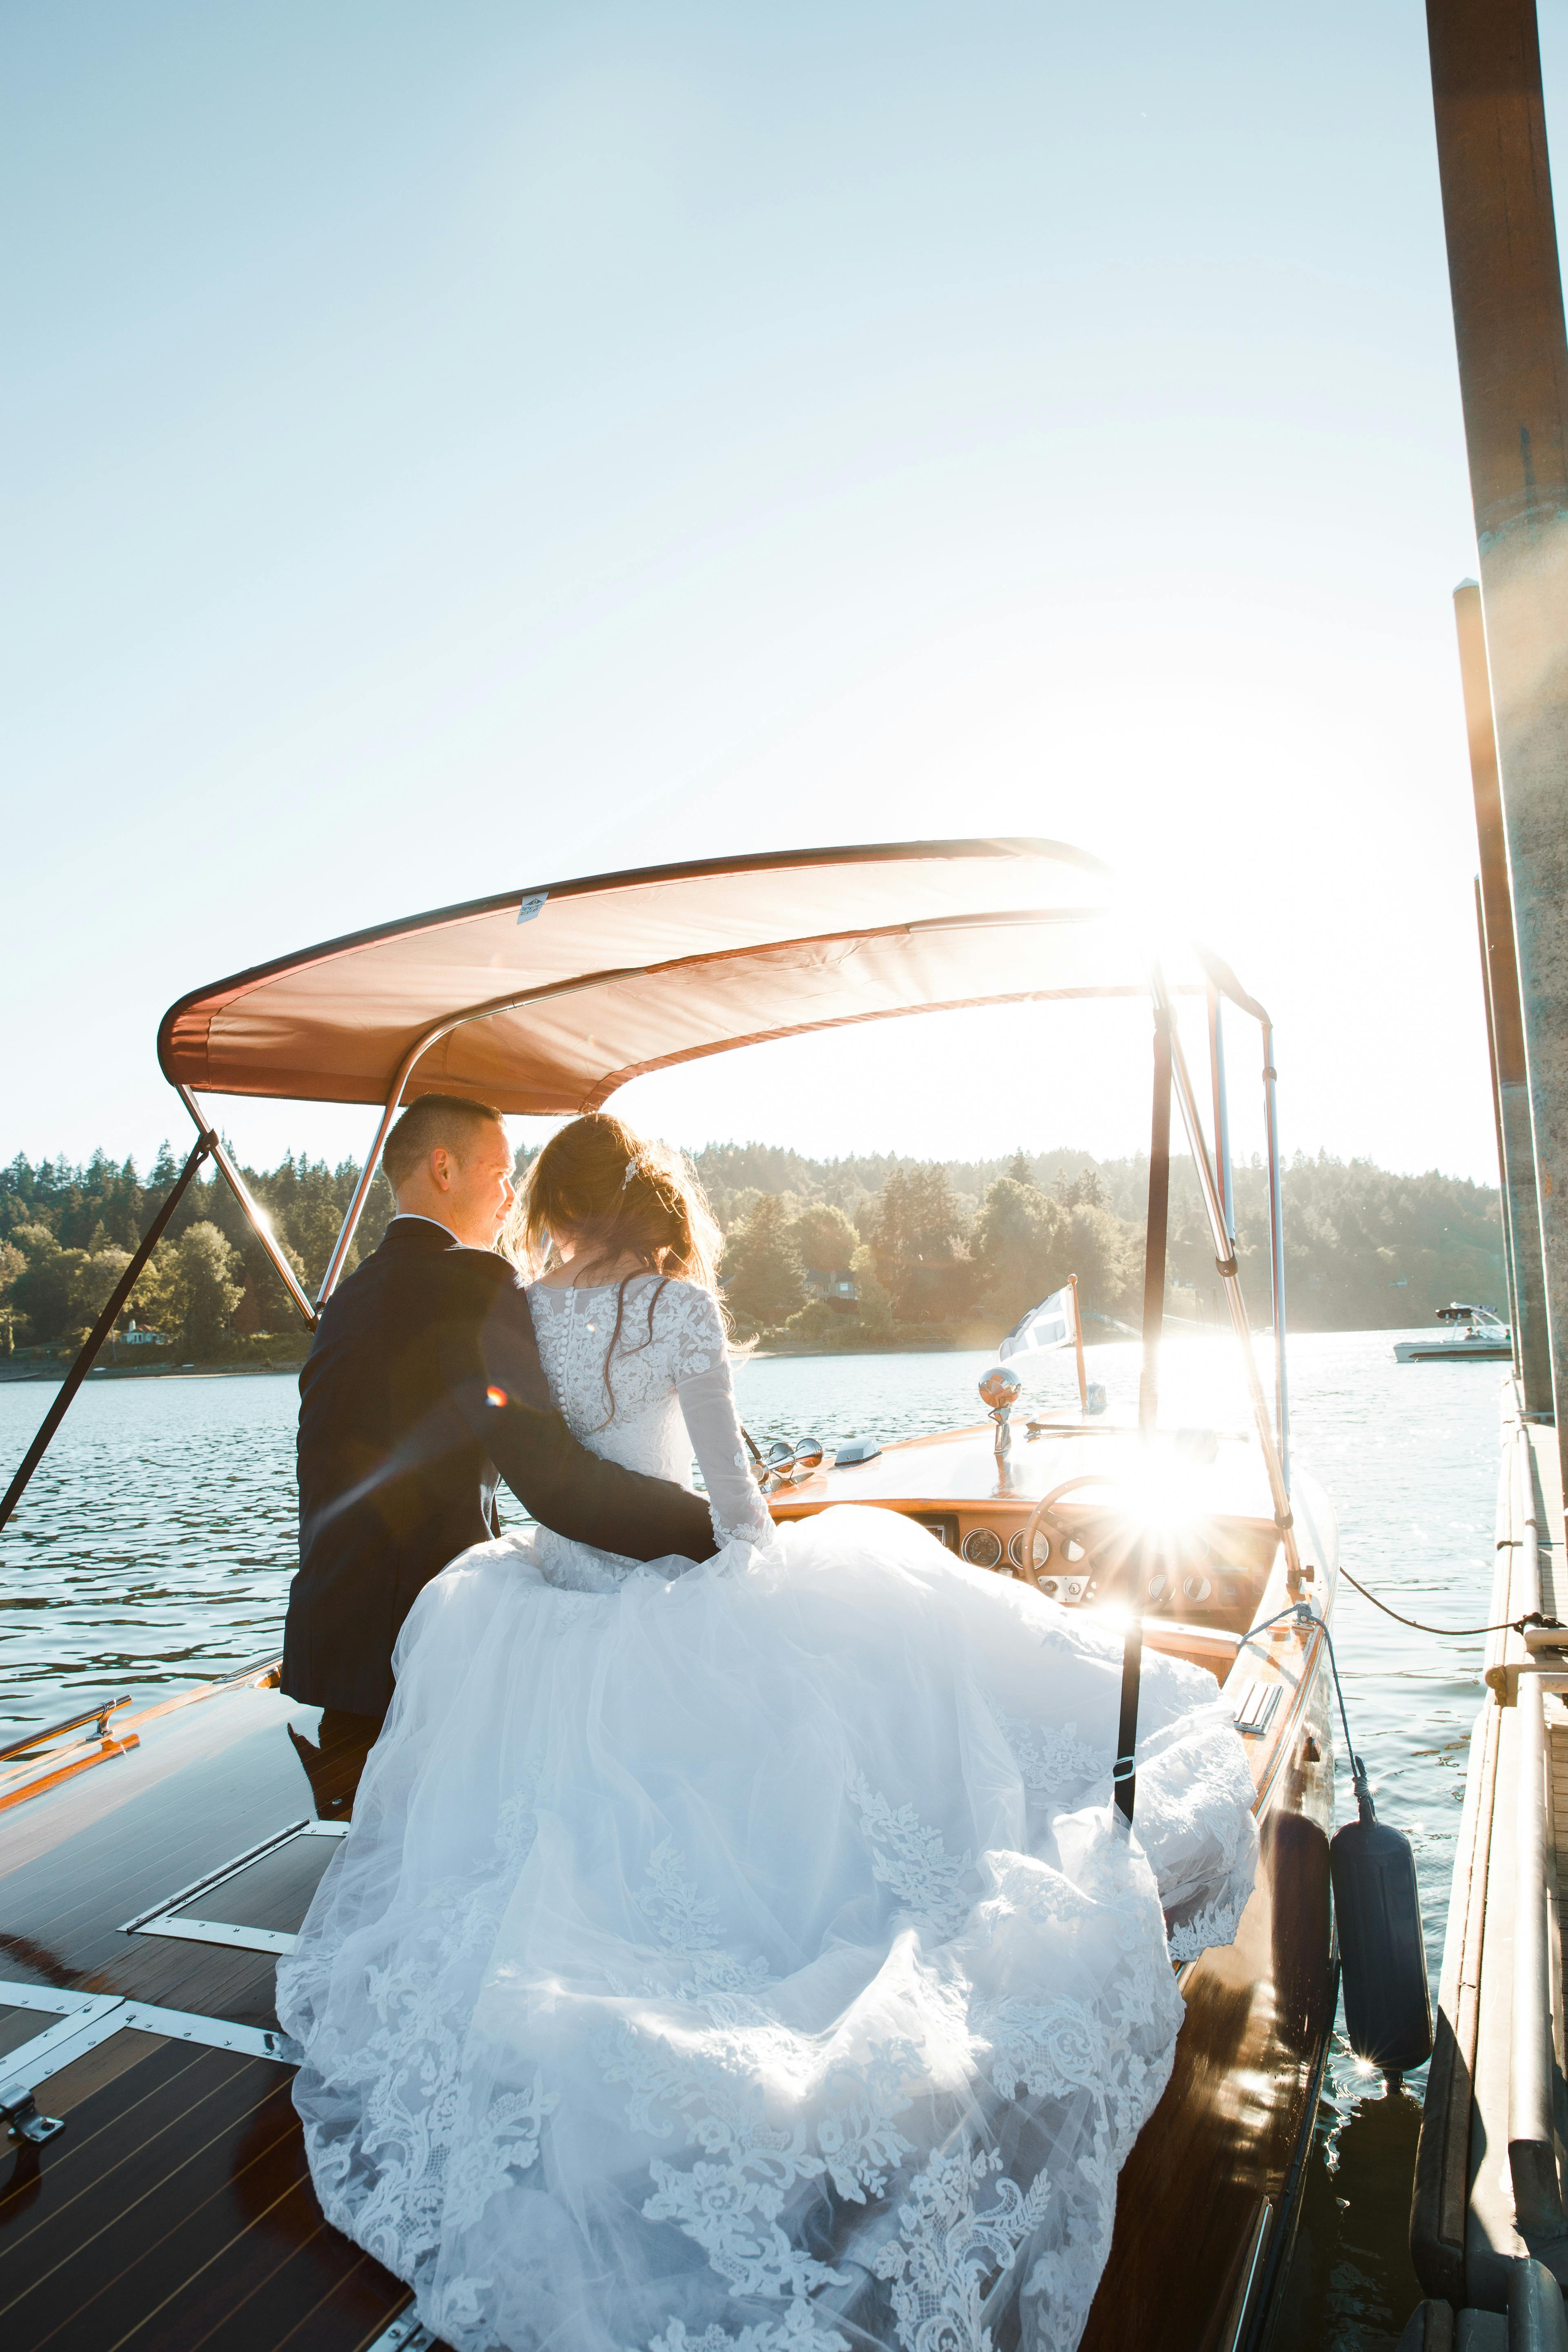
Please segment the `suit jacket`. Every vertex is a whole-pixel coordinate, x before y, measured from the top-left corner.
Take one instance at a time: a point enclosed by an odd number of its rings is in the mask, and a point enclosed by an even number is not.
[[[563,1536],[632,1558],[709,1558],[716,1549],[705,1504],[686,1490],[600,1459],[577,1443],[551,1401],[522,1286],[506,1259],[458,1244],[442,1227],[423,1219],[395,1219],[379,1248],[337,1290],[325,1307],[300,1383],[299,1475],[300,1565],[289,1589],[281,1687],[296,1699],[363,1715],[383,1715],[393,1695],[392,1648],[419,1590],[458,1553],[498,1534],[495,1497],[499,1473],[531,1515]]]

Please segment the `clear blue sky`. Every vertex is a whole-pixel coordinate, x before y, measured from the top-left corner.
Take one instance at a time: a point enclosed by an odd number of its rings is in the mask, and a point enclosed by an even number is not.
[[[1306,9],[1026,5],[478,5],[13,4],[3,15],[5,955],[0,1152],[150,1151],[183,1123],[153,1057],[159,1013],[190,985],[293,946],[413,909],[617,865],[796,843],[1007,830],[1074,839],[1159,881],[1173,913],[1215,939],[1279,1019],[1287,1144],[1494,1176],[1470,893],[1474,855],[1449,593],[1474,564],[1419,5],[1373,0]],[[1044,1014],[989,1030],[952,1023],[710,1063],[628,1091],[625,1108],[688,1140],[759,1134],[816,1150],[1137,1145],[1142,1093]],[[370,1114],[214,1102],[247,1152],[357,1148]]]

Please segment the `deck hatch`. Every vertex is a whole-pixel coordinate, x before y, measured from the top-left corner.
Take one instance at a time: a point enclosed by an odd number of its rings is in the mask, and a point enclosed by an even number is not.
[[[115,1996],[89,1994],[0,1980],[0,2009],[29,2011],[54,2021],[0,2056],[0,2110],[12,2110],[30,2096],[32,2090],[70,2060],[86,2053],[121,2027],[124,2002]]]
[[[37,2084],[117,2032],[129,2029],[289,2064],[298,2063],[300,2050],[289,2035],[277,2029],[258,2027],[195,2011],[178,2011],[119,1996],[78,1993],[0,1979],[0,2009],[33,2010],[58,2021],[0,2058],[0,2097]]]
[[[296,1822],[161,1900],[156,1906],[125,1924],[122,1931],[279,1956],[293,1951],[298,1926],[328,1859],[312,1842],[321,1839],[340,1839],[347,1834],[348,1823],[309,1821]],[[290,1918],[295,1924],[284,1927],[268,1924],[269,1916]]]

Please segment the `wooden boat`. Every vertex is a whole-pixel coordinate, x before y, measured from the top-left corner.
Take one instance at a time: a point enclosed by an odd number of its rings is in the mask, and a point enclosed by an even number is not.
[[[210,1155],[256,1214],[193,1089],[376,1102],[378,1130],[321,1294],[339,1274],[397,1105],[425,1088],[469,1093],[518,1113],[593,1108],[632,1073],[772,1036],[921,1009],[1062,994],[1142,993],[1153,1007],[1153,1099],[1142,1375],[1137,1423],[1051,1414],[1016,1428],[1005,1380],[987,1384],[991,1420],[837,1460],[784,1445],[763,1478],[780,1520],[847,1502],[913,1515],[973,1563],[1025,1579],[1049,1606],[1114,1610],[1126,1633],[1121,1752],[1130,1757],[1142,1648],[1167,1650],[1214,1670],[1248,1739],[1263,1862],[1236,1942],[1180,1969],[1187,2008],[1172,2081],[1123,2171],[1112,2252],[1082,2341],[1089,2352],[1154,2344],[1166,2352],[1257,2352],[1277,2311],[1336,1997],[1328,1862],[1334,1765],[1325,1669],[1337,1564],[1331,1513],[1288,1459],[1277,1180],[1273,1184],[1278,1394],[1271,1412],[1252,1361],[1231,1227],[1221,1000],[1260,1020],[1274,1174],[1273,1061],[1268,1017],[1215,957],[1154,960],[1093,859],[1049,842],[975,842],[801,853],[603,878],[451,909],[283,959],[182,1000],[161,1031],[162,1063],[198,1122],[188,1177]],[[386,2352],[425,2342],[400,2283],[324,2224],[313,2199],[289,2092],[293,2053],[273,2012],[273,1972],[344,1829],[363,1752],[321,1746],[317,1712],[290,1704],[268,1659],[247,1673],[134,1709],[114,1700],[0,1753],[0,2105],[11,2135],[0,2162],[0,2331],[16,2345]],[[1255,1410],[1246,1435],[1162,1426],[1158,1379],[1172,1097],[1194,1152]],[[1206,1140],[1175,1013],[1187,990],[1208,1013],[1215,1143]],[[68,1381],[0,1509],[3,1523],[74,1389]],[[113,1325],[111,1299],[75,1377]],[[1115,1801],[1132,1811],[1136,1780],[1125,1770]]]

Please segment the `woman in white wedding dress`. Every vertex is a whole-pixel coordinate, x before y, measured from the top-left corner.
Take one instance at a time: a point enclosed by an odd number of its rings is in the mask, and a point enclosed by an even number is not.
[[[538,1529],[474,1549],[426,1587],[399,1640],[395,1701],[294,1953],[279,1967],[279,2014],[305,2048],[295,2095],[327,2218],[416,2288],[421,2319],[465,2352],[979,2352],[989,2344],[1063,2352],[1077,2345],[1110,2245],[1118,2170],[1167,2081],[1183,2009],[1172,1961],[1233,1937],[1257,1861],[1249,1771],[1210,1675],[1151,1654],[1143,1665],[1136,1836],[1110,1805],[1121,1643],[1017,1583],[967,1567],[907,1518],[851,1507],[775,1530],[745,1463],[712,1275],[717,1234],[686,1166],[602,1115],[565,1128],[534,1163],[526,1202],[530,1243],[552,1237],[554,1265],[528,1293],[552,1392],[584,1443],[637,1469],[679,1478],[700,1462],[721,1550],[703,1566],[612,1559]]]

